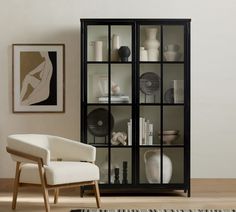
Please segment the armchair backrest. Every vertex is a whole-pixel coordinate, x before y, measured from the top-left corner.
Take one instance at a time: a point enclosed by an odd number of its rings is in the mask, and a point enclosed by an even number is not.
[[[49,142],[48,137],[47,135],[29,134],[14,134],[16,135],[12,135],[8,136],[7,141],[7,147],[13,150],[23,153],[41,158],[42,158],[44,164],[47,165],[50,163],[50,159]],[[30,160],[23,157],[17,156],[13,154],[11,154],[12,159],[16,161],[25,162],[36,162]]]
[[[36,134],[17,134],[13,135],[10,135],[7,140],[7,147],[13,150],[30,155],[42,158],[44,165],[49,165],[50,160],[60,159],[70,161],[83,161],[94,162],[96,158],[96,148],[92,146],[68,139],[56,136]],[[12,153],[11,156],[13,160],[23,162],[34,162],[22,157],[17,156]]]

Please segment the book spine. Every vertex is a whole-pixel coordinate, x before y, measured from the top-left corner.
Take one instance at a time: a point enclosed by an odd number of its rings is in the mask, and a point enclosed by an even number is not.
[[[128,123],[128,146],[131,146],[132,144],[132,119],[130,119],[130,121]]]
[[[142,118],[142,145],[145,145],[145,118]]]
[[[153,124],[149,124],[149,128],[148,141],[149,145],[153,145]]]
[[[142,145],[142,141],[143,135],[142,137],[143,129],[143,119],[144,118],[140,117],[139,122],[139,145]]]
[[[147,135],[146,137],[147,133],[147,122],[144,121],[144,125],[143,136],[143,145],[147,145]]]
[[[150,122],[151,121],[147,120],[146,125],[146,130],[145,135],[146,141],[146,145],[150,145],[149,142],[149,128]]]

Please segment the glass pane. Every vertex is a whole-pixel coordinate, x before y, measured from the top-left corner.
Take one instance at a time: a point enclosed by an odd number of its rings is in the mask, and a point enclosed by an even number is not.
[[[108,149],[106,148],[97,148],[96,151],[96,164],[99,168],[100,172],[100,179],[99,183],[101,184],[105,184],[108,183]]]
[[[160,65],[158,64],[140,64],[140,103],[160,103],[160,94],[161,80],[160,75],[161,77],[160,70]]]
[[[166,145],[179,145],[184,144],[184,106],[164,106],[163,109],[163,144]]]
[[[88,78],[87,93],[88,103],[102,103],[107,102],[108,88],[108,66],[104,64],[88,64],[87,69],[88,69],[87,74],[88,72]]]
[[[159,51],[160,49],[160,26],[141,26],[140,29],[140,61],[159,61],[160,59]]]
[[[139,157],[140,165],[140,174],[139,172],[140,183],[155,183],[157,184],[161,182],[161,174],[160,167],[161,169],[160,150],[159,148],[140,148],[140,153]]]
[[[118,184],[128,184],[132,183],[132,150],[129,148],[112,148],[111,151],[111,183]]]
[[[132,36],[132,27],[130,26],[111,26],[111,61],[119,61],[124,62],[131,61],[132,57],[132,40],[131,42]]]
[[[132,68],[131,64],[112,64],[111,67],[111,103],[131,103],[132,99]]]
[[[87,142],[88,144],[99,145],[108,145],[108,134],[109,130],[108,125],[109,116],[108,107],[102,106],[103,107],[97,106],[88,106],[87,125]]]
[[[164,103],[175,104],[184,103],[184,65],[182,64],[164,64],[163,69],[164,69],[163,74],[163,99]]]
[[[164,155],[163,156],[163,183],[183,183],[184,181],[184,149],[182,148],[164,148],[163,151]]]
[[[176,26],[170,25],[172,26],[163,26],[163,44],[164,48],[163,57],[165,61],[183,61],[184,59],[184,26]]]
[[[160,107],[158,106],[140,106],[140,111],[139,130],[139,145],[159,145],[160,143],[160,137],[159,139],[158,133],[160,130],[160,122],[161,124],[160,117]]]
[[[115,123],[112,125],[114,126],[111,132],[111,145],[116,146],[131,146],[132,144],[132,127],[131,110],[131,106],[112,106],[111,109],[111,113],[113,117],[111,117],[111,123]]]
[[[87,53],[88,51],[87,55],[88,61],[107,61],[108,59],[108,26],[102,25],[96,26],[90,25],[89,27],[88,25],[87,32],[88,36],[86,37],[88,38],[87,43],[87,48],[88,46]]]

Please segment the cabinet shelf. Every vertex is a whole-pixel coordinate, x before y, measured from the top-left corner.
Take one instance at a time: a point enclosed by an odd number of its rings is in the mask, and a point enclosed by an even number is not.
[[[100,169],[100,188],[109,190],[114,193],[119,191],[147,193],[157,193],[161,191],[178,190],[186,190],[190,196],[190,63],[190,19],[81,19],[81,48],[81,100],[81,140],[97,148],[96,163]],[[128,184],[113,184],[114,180],[118,178],[122,182],[124,166]],[[120,144],[124,141],[131,145],[122,146],[113,144]],[[122,46],[126,46],[118,55],[117,49]],[[109,102],[107,96],[109,92],[113,102]],[[115,178],[115,168],[119,168],[119,171]],[[158,132],[163,132],[162,136]]]

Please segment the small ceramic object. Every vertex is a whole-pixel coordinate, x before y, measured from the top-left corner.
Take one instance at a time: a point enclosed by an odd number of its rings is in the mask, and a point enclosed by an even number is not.
[[[160,149],[155,149],[153,150],[149,150],[144,153],[144,159],[146,175],[147,179],[149,183],[160,183],[161,181],[161,156]],[[163,183],[169,183],[171,179],[172,175],[172,163],[169,157],[164,154],[162,155],[163,171]]]
[[[103,46],[103,42],[101,41],[94,41],[94,60],[97,61],[102,61],[103,59],[103,52],[102,50]]]
[[[119,95],[120,93],[120,88],[118,84],[114,83],[112,83],[112,85],[111,90],[113,95]]]
[[[164,51],[164,56],[166,61],[178,61],[180,59],[181,55],[181,53],[173,51],[166,51],[165,53]]]
[[[179,51],[180,47],[178,44],[170,44],[166,45],[164,49],[166,50],[164,51],[175,51],[175,52]]]
[[[170,135],[164,135],[163,133],[163,141],[166,145],[170,145],[180,136],[176,134]],[[161,137],[159,134],[158,138],[161,139]]]
[[[131,52],[128,46],[121,46],[118,51],[119,57],[120,55],[120,60],[123,62],[127,62],[129,57],[131,53]]]

